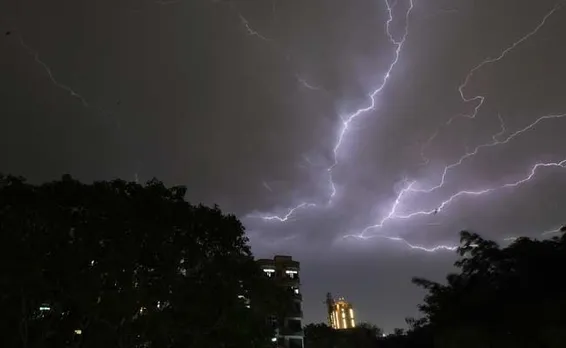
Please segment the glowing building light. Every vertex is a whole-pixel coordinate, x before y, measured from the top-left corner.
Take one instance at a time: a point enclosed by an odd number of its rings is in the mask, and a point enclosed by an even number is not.
[[[263,269],[263,270],[266,274],[269,277],[273,277],[273,276],[275,273],[275,269],[265,268],[267,269]]]
[[[329,325],[334,329],[349,329],[355,327],[354,312],[352,305],[348,302],[345,299],[341,298],[336,301],[328,293],[327,301],[329,316]]]

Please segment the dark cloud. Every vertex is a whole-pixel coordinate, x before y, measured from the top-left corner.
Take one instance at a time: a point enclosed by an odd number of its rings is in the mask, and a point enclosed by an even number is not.
[[[564,217],[559,207],[566,192],[566,168],[540,168],[531,182],[481,195],[462,195],[437,213],[409,219],[394,219],[369,232],[373,239],[342,238],[386,218],[399,192],[413,179],[423,188],[438,184],[443,168],[492,138],[500,129],[499,114],[507,130],[497,140],[524,128],[545,115],[566,113],[565,64],[566,9],[557,10],[537,33],[512,49],[503,59],[476,70],[463,91],[468,99],[480,95],[486,99],[474,120],[456,116],[472,113],[476,104],[462,102],[458,89],[471,69],[487,58],[497,58],[502,51],[534,29],[557,2],[552,0],[417,1],[409,19],[409,35],[385,88],[376,97],[376,108],[353,121],[340,148],[333,174],[337,192],[332,204],[326,205],[329,196],[328,171],[343,117],[368,104],[367,94],[378,86],[396,53],[384,29],[388,18],[384,0],[330,1],[275,0],[271,1],[81,1],[61,0],[45,2],[20,1],[0,4],[0,28],[5,33],[0,43],[2,125],[0,129],[0,171],[24,175],[36,182],[52,179],[68,171],[83,180],[121,178],[145,180],[155,176],[170,184],[187,184],[189,201],[216,204],[244,219],[257,256],[287,253],[302,261],[306,320],[324,321],[323,297],[328,290],[347,297],[355,304],[361,320],[372,321],[388,330],[403,324],[403,317],[414,315],[423,294],[409,282],[413,275],[441,280],[456,256],[446,250],[433,253],[411,248],[405,243],[431,248],[439,244],[456,245],[460,229],[470,229],[496,239],[519,235],[535,236],[560,226]],[[430,194],[408,194],[397,208],[400,215],[435,208],[458,191],[499,187],[525,178],[536,163],[566,160],[563,138],[566,117],[545,120],[503,145],[484,148],[447,174],[445,187]],[[403,35],[408,0],[396,0],[390,30],[397,40]],[[283,214],[301,202],[317,203],[318,207],[299,210],[284,223],[256,218],[262,214]]]

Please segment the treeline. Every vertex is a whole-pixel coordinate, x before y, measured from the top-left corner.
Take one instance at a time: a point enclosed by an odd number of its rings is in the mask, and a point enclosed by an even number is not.
[[[0,273],[0,309],[1,347],[45,348],[76,347],[100,348],[123,347],[209,348],[272,347],[275,331],[270,321],[284,315],[290,297],[272,281],[265,278],[254,260],[241,223],[233,216],[224,214],[216,207],[193,206],[184,200],[185,189],[181,187],[166,188],[160,181],[152,181],[145,185],[120,181],[102,182],[86,185],[65,176],[62,180],[41,185],[30,185],[21,178],[0,176],[0,254],[2,258]]]
[[[362,345],[359,338],[367,336],[371,332],[364,328],[345,334],[328,331],[327,335],[321,335],[323,325],[312,325],[305,329],[306,348],[370,348],[417,348],[557,348],[566,346],[566,234],[547,240],[518,239],[504,249],[496,243],[482,238],[478,235],[464,231],[461,235],[461,244],[457,251],[459,258],[455,264],[459,272],[446,276],[446,282],[442,284],[419,278],[412,279],[415,284],[426,289],[427,294],[419,308],[423,315],[421,319],[408,319],[408,331],[396,330],[395,334],[380,338],[381,331],[373,329],[376,334],[375,339],[366,339]]]

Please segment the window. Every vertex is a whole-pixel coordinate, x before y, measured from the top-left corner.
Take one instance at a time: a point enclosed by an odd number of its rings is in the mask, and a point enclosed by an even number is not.
[[[289,319],[287,322],[287,327],[291,332],[296,333],[302,331],[301,320],[295,319]]]
[[[286,270],[285,272],[288,277],[292,279],[297,279],[298,277],[298,271],[294,270]]]
[[[268,277],[273,277],[273,276],[275,272],[275,270],[274,269],[270,269],[266,268],[267,269],[263,269],[263,270]]]
[[[303,348],[303,340],[298,338],[293,338],[289,339],[289,348]]]
[[[271,316],[269,319],[269,321],[271,325],[272,328],[275,329],[278,327],[278,321],[276,316]]]

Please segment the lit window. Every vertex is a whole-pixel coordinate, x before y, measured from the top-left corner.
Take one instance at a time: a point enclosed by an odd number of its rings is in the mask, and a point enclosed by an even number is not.
[[[263,269],[263,270],[266,274],[268,277],[272,277],[274,275],[275,271],[274,269]]]
[[[289,278],[294,279],[298,277],[298,271],[294,270],[286,270],[285,273],[287,274]]]
[[[73,331],[75,332],[74,333],[78,335],[81,335],[82,334],[82,330],[78,329]]]
[[[299,294],[299,288],[295,287],[293,290],[295,294]]]

